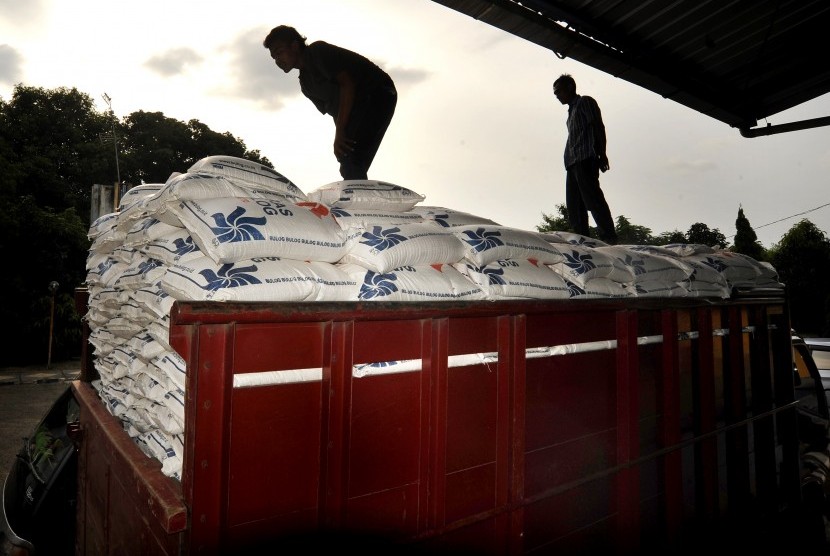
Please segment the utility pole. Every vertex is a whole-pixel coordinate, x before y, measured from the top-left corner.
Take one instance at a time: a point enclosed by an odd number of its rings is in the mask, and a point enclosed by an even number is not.
[[[112,119],[112,135],[114,148],[115,152],[115,156],[117,175],[117,186],[118,190],[117,195],[119,195],[121,186],[119,162],[118,157],[118,149],[116,133],[115,128],[115,117],[112,109],[111,98],[106,92],[101,96],[107,104],[109,109],[110,115]]]

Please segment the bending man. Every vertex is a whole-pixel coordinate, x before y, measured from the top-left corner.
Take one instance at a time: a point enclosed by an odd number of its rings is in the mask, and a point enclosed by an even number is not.
[[[307,45],[305,37],[292,27],[281,25],[271,30],[263,43],[280,69],[287,73],[293,69],[299,69],[299,80],[302,93],[311,100],[321,113],[331,115],[335,123],[334,154],[340,165],[342,179],[368,179],[368,171],[394,114],[398,94],[390,76],[374,63],[357,53],[322,41],[317,41]]]

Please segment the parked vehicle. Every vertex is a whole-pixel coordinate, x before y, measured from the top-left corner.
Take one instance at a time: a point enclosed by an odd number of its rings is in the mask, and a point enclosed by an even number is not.
[[[809,349],[821,375],[823,380],[830,380],[830,338],[814,338],[804,337],[804,341]]]

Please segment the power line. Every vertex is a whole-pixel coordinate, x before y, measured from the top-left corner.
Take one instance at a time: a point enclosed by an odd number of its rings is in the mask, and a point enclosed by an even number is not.
[[[753,229],[758,229],[782,222],[783,221],[810,213],[825,207],[830,206],[830,203],[826,203],[820,206],[789,216],[785,217],[769,223],[757,226],[753,226]],[[735,234],[729,236],[725,236],[728,238],[735,237]]]

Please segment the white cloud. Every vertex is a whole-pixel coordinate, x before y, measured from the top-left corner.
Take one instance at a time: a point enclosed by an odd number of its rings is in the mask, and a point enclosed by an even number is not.
[[[23,74],[22,69],[23,59],[19,52],[9,45],[5,44],[0,44],[0,84],[13,85],[17,83],[21,80]]]
[[[161,54],[152,56],[146,61],[144,65],[151,70],[163,77],[172,77],[184,73],[188,67],[201,64],[204,60],[196,51],[190,48],[183,48],[181,47],[168,50]]]

